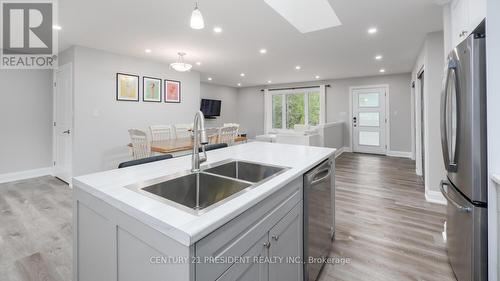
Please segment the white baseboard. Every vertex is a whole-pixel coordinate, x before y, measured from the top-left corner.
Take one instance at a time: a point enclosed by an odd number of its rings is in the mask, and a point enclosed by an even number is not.
[[[387,151],[386,154],[387,156],[394,157],[409,158],[411,159],[412,152],[396,151]]]
[[[52,174],[52,167],[47,167],[43,168],[28,170],[17,172],[2,174],[0,174],[0,183],[2,183],[20,180],[50,175]]]
[[[344,152],[344,148],[343,147],[338,149],[337,149],[335,153],[335,158],[337,158]]]
[[[426,190],[425,193],[425,198],[427,202],[434,203],[438,204],[445,205],[447,204],[446,200],[440,191],[432,191]]]
[[[343,147],[343,152],[352,152],[352,148],[350,147]]]

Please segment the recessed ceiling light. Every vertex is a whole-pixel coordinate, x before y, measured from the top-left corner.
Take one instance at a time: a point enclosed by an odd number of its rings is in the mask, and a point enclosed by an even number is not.
[[[266,54],[267,52],[267,50],[265,49],[261,49],[259,50],[260,54]]]
[[[297,70],[300,70],[302,68],[300,67],[302,66],[299,65],[295,66],[296,71]]]
[[[202,62],[198,62],[200,61],[196,62],[196,65],[201,66],[202,64]]]
[[[150,53],[153,51],[150,49],[145,49],[145,53]]]
[[[207,79],[208,81],[212,81],[212,77],[208,77]]]
[[[369,28],[368,31],[369,34],[373,34],[377,33],[377,28],[373,27],[371,28]]]
[[[241,83],[237,83],[237,86],[241,87],[239,86],[243,85]]]
[[[378,71],[381,73],[385,73],[385,68],[384,70],[383,68]]]
[[[213,31],[216,33],[221,33],[222,32],[222,28],[217,26],[213,28]]]
[[[241,78],[242,77],[245,77],[245,73],[240,73]]]
[[[376,56],[375,57],[376,60],[380,60],[384,57],[382,55],[378,55]]]
[[[268,85],[269,84],[273,82],[270,80],[267,81]]]
[[[319,79],[320,77],[321,76],[317,75],[316,74],[315,79]]]
[[[53,25],[52,29],[53,28],[55,30],[60,30],[63,28],[61,26],[57,25]]]

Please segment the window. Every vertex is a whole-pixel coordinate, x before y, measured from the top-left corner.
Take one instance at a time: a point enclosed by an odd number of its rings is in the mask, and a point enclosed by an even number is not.
[[[321,88],[311,88],[309,89],[296,90],[276,91],[267,92],[270,97],[266,98],[268,119],[270,121],[268,124],[268,128],[286,130],[293,130],[295,125],[308,125],[315,126],[321,123],[321,120],[325,120],[321,116],[323,114],[322,109]]]
[[[283,121],[282,110],[282,104],[283,96],[281,95],[274,95],[272,98],[272,128],[276,129],[277,128],[282,128]]]

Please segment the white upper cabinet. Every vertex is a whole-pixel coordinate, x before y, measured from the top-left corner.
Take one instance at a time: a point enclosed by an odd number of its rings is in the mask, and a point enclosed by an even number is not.
[[[450,5],[451,23],[451,40],[454,47],[466,38],[480,23],[486,16],[486,0],[453,0]]]

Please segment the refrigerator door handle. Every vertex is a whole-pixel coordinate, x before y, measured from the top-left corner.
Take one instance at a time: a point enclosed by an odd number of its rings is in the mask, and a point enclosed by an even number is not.
[[[450,59],[446,68],[445,74],[445,78],[442,92],[441,97],[441,138],[443,158],[445,167],[448,172],[457,172],[456,155],[457,150],[456,147],[458,134],[456,134],[454,141],[454,151],[452,151],[453,159],[450,159],[449,147],[448,130],[448,126],[449,122],[448,117],[448,109],[447,105],[448,101],[448,89],[450,85],[450,79],[451,71],[455,72],[454,73],[455,81],[453,81],[455,85],[455,95],[456,93],[455,101],[457,100],[458,96],[457,92],[459,87],[457,74],[457,63],[455,59]],[[458,110],[458,105],[455,109]],[[456,115],[458,116],[458,111]]]
[[[452,204],[454,206],[461,212],[468,213],[472,211],[470,207],[463,206],[458,203],[451,198],[448,193],[447,190],[445,190],[444,186],[448,186],[450,185],[447,181],[443,180],[442,180],[440,184],[440,188],[441,192],[448,202]]]

